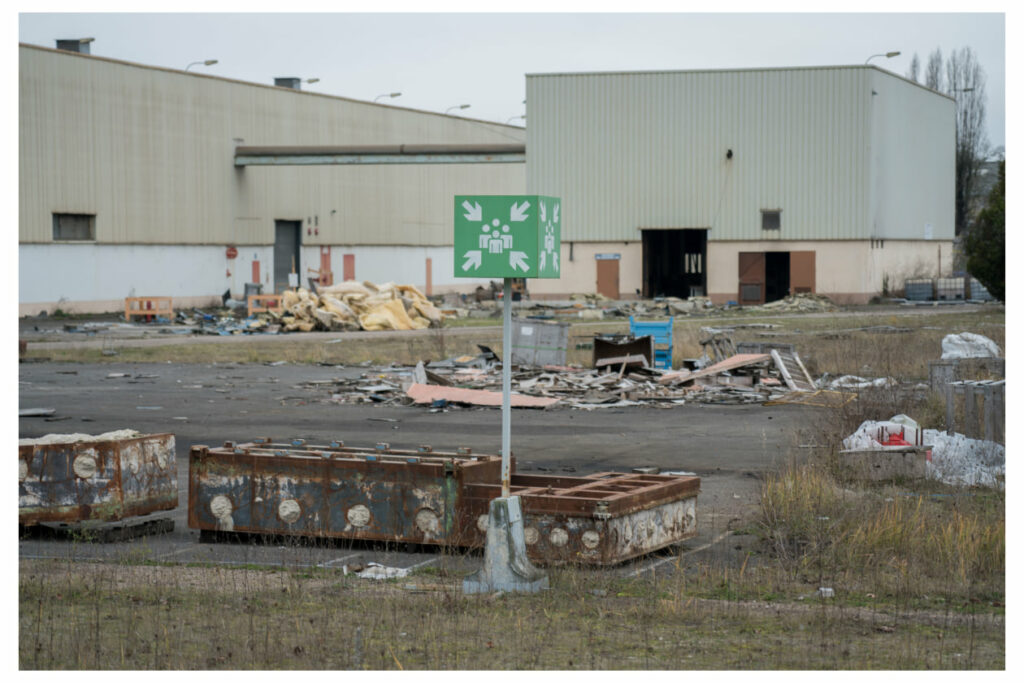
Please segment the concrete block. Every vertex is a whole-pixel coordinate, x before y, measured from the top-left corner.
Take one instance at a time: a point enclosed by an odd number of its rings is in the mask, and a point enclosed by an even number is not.
[[[537,592],[550,586],[548,576],[532,564],[527,557],[522,510],[519,496],[513,496],[506,498],[496,498],[490,502],[484,565],[480,570],[463,580],[463,590],[465,594],[486,593],[500,590],[507,592]]]

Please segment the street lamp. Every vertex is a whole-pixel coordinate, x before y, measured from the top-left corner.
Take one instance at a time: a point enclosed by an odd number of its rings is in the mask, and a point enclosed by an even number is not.
[[[304,82],[308,84],[311,84],[319,82],[321,80],[318,78],[310,78],[303,81]]]
[[[218,63],[218,59],[209,59],[207,60],[202,60],[193,62],[188,65],[185,70],[188,71],[192,66],[199,65],[210,66]]]
[[[388,93],[379,95],[375,97],[374,102],[377,102],[379,99],[387,97],[388,98],[395,98],[400,96],[403,94],[400,92],[394,92],[392,93]]]
[[[445,114],[447,114],[454,109],[457,109],[464,110],[470,107],[472,105],[468,104],[463,104],[459,105],[456,105],[448,108],[445,112]]]
[[[515,116],[511,118],[506,121],[506,125],[510,123],[512,120],[519,119],[523,119],[525,122],[526,116],[527,115],[522,115],[518,116]]]
[[[872,55],[865,61],[865,66],[872,59],[876,57],[880,57],[891,58],[899,55],[902,53],[899,51],[892,51],[884,53],[880,53]]]

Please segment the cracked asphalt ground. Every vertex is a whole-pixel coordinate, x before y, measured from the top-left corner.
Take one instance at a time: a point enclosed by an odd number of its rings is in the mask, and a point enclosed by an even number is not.
[[[501,410],[451,407],[447,412],[432,412],[426,407],[369,404],[341,405],[331,402],[329,385],[308,383],[374,374],[373,368],[305,365],[138,363],[89,364],[44,362],[20,365],[19,406],[55,408],[52,418],[19,418],[20,438],[72,432],[98,433],[127,428],[146,433],[171,432],[176,437],[180,506],[170,514],[176,525],[172,533],[113,543],[79,543],[60,538],[26,537],[19,541],[21,557],[115,558],[128,556],[159,561],[341,566],[377,561],[390,566],[409,567],[456,562],[464,572],[480,563],[477,555],[450,557],[427,548],[383,547],[349,543],[323,547],[300,545],[199,543],[199,532],[187,528],[187,455],[192,444],[214,445],[265,436],[281,439],[302,438],[313,444],[338,439],[359,447],[386,442],[399,449],[428,444],[439,450],[467,446],[479,453],[500,453]],[[753,538],[727,534],[744,526],[756,513],[761,475],[784,460],[793,430],[801,424],[808,409],[796,406],[686,405],[666,409],[635,407],[583,411],[564,408],[512,411],[512,444],[518,471],[583,474],[601,471],[627,471],[643,465],[696,473],[702,478],[698,507],[699,536],[682,546],[690,555],[729,562],[740,557]],[[632,574],[650,568],[668,571],[674,565],[665,553],[623,565],[615,570]]]

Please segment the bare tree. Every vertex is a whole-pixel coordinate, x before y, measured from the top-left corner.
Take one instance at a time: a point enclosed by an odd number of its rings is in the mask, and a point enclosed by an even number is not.
[[[970,217],[970,204],[978,171],[988,151],[988,142],[985,130],[985,75],[971,47],[964,47],[957,51],[953,51],[947,60],[945,72],[946,92],[956,100],[956,145],[955,168],[956,179],[955,214],[955,234],[960,235],[966,227]]]
[[[942,75],[943,63],[941,49],[937,47],[929,56],[925,71],[925,85],[933,90],[942,91]]]
[[[920,61],[917,54],[915,52],[906,73],[906,78],[915,82],[919,82]]]

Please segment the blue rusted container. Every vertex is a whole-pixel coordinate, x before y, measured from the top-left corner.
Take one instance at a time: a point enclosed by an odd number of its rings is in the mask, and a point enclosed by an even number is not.
[[[19,523],[26,526],[49,522],[117,521],[178,507],[178,492],[174,434],[129,436],[104,435],[61,441],[58,434],[54,440],[19,445]]]
[[[463,529],[459,528],[457,512],[466,482],[499,481],[501,460],[498,456],[477,456],[464,449],[454,453],[435,452],[426,445],[417,450],[392,449],[385,443],[373,448],[351,448],[338,441],[324,446],[307,445],[302,441],[278,445],[266,439],[238,445],[229,442],[219,449],[196,445],[190,450],[188,526],[207,532],[238,532],[420,543],[462,545]]]

